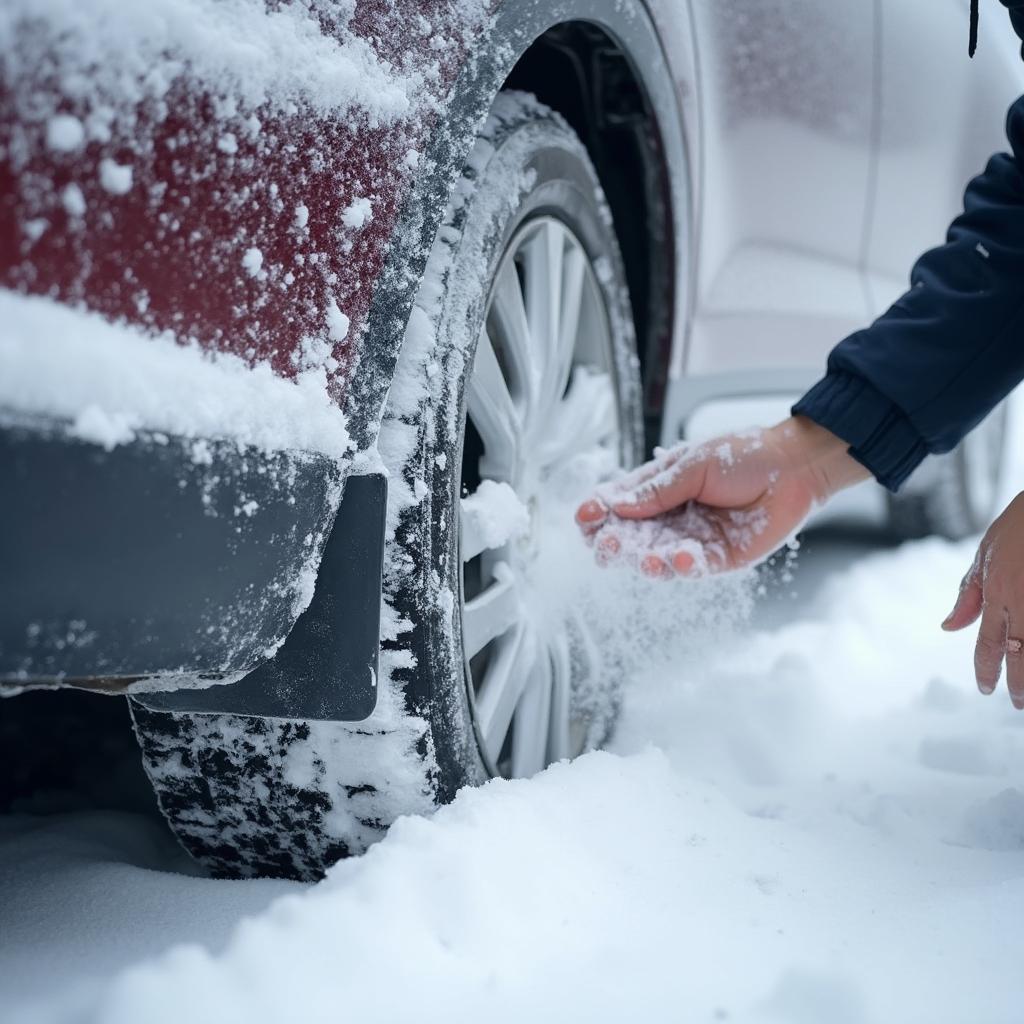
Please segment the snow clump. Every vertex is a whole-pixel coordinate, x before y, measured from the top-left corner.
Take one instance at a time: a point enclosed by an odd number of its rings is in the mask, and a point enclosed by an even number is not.
[[[79,186],[74,183],[70,183],[63,190],[61,194],[61,201],[64,208],[68,215],[74,217],[80,217],[85,214],[87,207],[83,192]]]
[[[248,275],[254,278],[258,276],[262,269],[263,263],[263,253],[259,248],[251,247],[244,252],[242,259],[242,265]]]
[[[328,303],[326,313],[329,337],[332,341],[340,343],[346,340],[350,325],[350,319],[339,308],[333,297]]]
[[[346,227],[355,230],[361,229],[372,220],[372,205],[370,200],[366,198],[357,198],[342,212],[342,220]]]
[[[125,195],[131,190],[133,179],[133,172],[131,166],[119,164],[111,159],[105,158],[99,163],[100,184],[108,192],[114,195]]]
[[[483,480],[473,494],[461,500],[463,543],[480,550],[500,548],[512,540],[525,536],[530,530],[530,513],[508,483]]]
[[[60,152],[71,152],[80,148],[83,144],[85,137],[85,130],[81,121],[73,115],[61,114],[51,118],[47,124],[46,135],[47,146],[51,151]]]

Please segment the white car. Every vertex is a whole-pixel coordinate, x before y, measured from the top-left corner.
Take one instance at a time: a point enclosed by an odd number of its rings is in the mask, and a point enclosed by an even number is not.
[[[1019,43],[1002,9],[983,20],[981,46],[973,61],[967,58],[968,0],[884,0],[880,3],[827,3],[810,0],[776,3],[696,2],[692,5],[703,86],[695,151],[700,154],[688,329],[676,340],[661,438],[663,443],[781,419],[791,402],[822,375],[829,348],[882,313],[908,286],[909,269],[922,252],[944,241],[946,227],[960,211],[966,182],[983,169],[991,153],[1006,149],[1005,111],[1024,89]],[[1007,416],[1001,407],[950,456],[928,459],[895,499],[871,484],[840,498],[825,516],[850,514],[888,522],[901,534],[963,536],[985,527],[995,510]]]

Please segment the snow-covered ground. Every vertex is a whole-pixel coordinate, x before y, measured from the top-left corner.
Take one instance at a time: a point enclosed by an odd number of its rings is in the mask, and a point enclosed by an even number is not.
[[[32,1021],[190,1022],[375,1021],[780,1021],[801,1024],[1013,1023],[1024,1019],[1024,982],[1016,957],[1024,904],[1024,715],[1013,712],[1002,688],[990,699],[977,695],[971,677],[972,635],[946,636],[939,629],[974,547],[932,540],[887,550],[862,539],[810,538],[791,581],[773,584],[748,621],[725,609],[714,630],[690,628],[692,600],[674,585],[648,590],[651,608],[680,600],[677,636],[629,684],[623,720],[610,750],[551,768],[529,782],[492,782],[427,819],[402,819],[383,842],[312,887],[282,882],[222,882],[199,878],[144,800],[54,800],[0,818],[0,1019],[11,1024]]]

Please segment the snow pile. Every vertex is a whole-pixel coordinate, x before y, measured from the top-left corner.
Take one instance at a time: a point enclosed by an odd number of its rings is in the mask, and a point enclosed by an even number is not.
[[[930,541],[869,557],[796,606],[785,591],[767,612],[788,621],[781,627],[750,629],[736,619],[710,639],[692,628],[686,607],[678,607],[675,646],[648,656],[648,669],[630,688],[614,750],[555,767],[528,782],[493,782],[427,819],[404,819],[364,857],[340,864],[318,887],[298,887],[260,913],[261,884],[218,883],[153,872],[141,880],[136,866],[159,867],[140,838],[120,825],[68,819],[46,846],[25,819],[12,825],[1,848],[7,877],[0,906],[6,1020],[126,1022],[336,1020],[338,1007],[369,1020],[601,1021],[650,1020],[878,1024],[894,1021],[1001,1024],[1019,1021],[1024,984],[1001,951],[1013,950],[1024,908],[1024,717],[1012,711],[1003,691],[988,700],[972,692],[970,635],[946,636],[938,629],[973,547]],[[683,584],[646,584],[650,611],[684,593]],[[69,843],[74,833],[105,836],[105,848],[90,851]],[[135,929],[140,952],[133,966],[122,939]],[[183,916],[200,899],[215,912]],[[706,582],[688,584],[695,607]],[[233,901],[237,928],[224,942]]]
[[[4,941],[0,1016],[6,1023],[53,1019],[73,1019],[103,987],[97,967],[109,968],[163,952],[169,944],[187,943],[196,937],[196,923],[202,921],[203,941],[220,950],[227,944],[241,914],[261,914],[275,898],[295,889],[294,883],[263,879],[244,888],[223,887],[197,877],[194,866],[159,818],[112,811],[90,811],[83,807],[61,816],[12,815],[0,817],[0,889],[3,893],[3,931],[5,938],[16,934],[27,943],[20,951]],[[45,1011],[32,1011],[21,999],[39,986],[38,945],[42,942],[68,969],[62,983],[47,982],[49,1004]],[[129,901],[140,916],[160,921],[148,934],[118,918],[110,899]],[[105,933],[99,943],[90,942],[74,925],[93,916]],[[30,863],[39,873],[27,887],[21,873]],[[106,750],[97,752],[96,767],[110,767]],[[67,890],[50,882],[58,877],[72,883]],[[118,927],[106,932],[106,924],[117,920]],[[99,770],[91,782],[103,785]],[[71,809],[82,799],[67,798]]]
[[[294,449],[319,452],[342,459],[351,448],[343,414],[329,396],[324,368],[302,371],[293,382],[276,375],[266,364],[249,367],[239,356],[207,353],[195,346],[181,346],[168,336],[150,338],[134,328],[112,324],[97,314],[73,309],[51,300],[0,290],[0,412],[61,418],[69,422],[72,435],[111,448],[134,439],[138,430],[207,439],[228,439],[269,451]],[[202,462],[205,450],[197,448],[196,460]]]

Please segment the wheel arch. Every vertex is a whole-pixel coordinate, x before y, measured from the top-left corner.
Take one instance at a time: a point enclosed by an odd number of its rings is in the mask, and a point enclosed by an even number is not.
[[[529,92],[563,116],[585,145],[603,187],[624,259],[636,332],[644,391],[645,434],[649,448],[657,439],[672,348],[678,263],[677,234],[683,226],[674,215],[671,177],[661,124],[634,59],[604,27],[587,20],[560,23],[536,38],[516,63],[502,87]]]
[[[693,245],[696,131],[686,118],[696,119],[696,68],[689,58],[678,67],[670,64],[657,29],[641,0],[628,5],[615,0],[569,0],[543,5],[526,0],[505,0],[497,5],[484,40],[460,72],[425,149],[422,174],[405,201],[388,258],[378,282],[368,324],[369,345],[345,405],[359,443],[371,445],[428,254],[454,185],[495,96],[505,87],[530,91],[563,116],[584,142],[604,188],[627,265],[644,380],[648,442],[655,442],[673,353],[679,350],[687,329]],[[689,26],[686,12],[674,16]],[[623,166],[621,146],[628,156]]]

